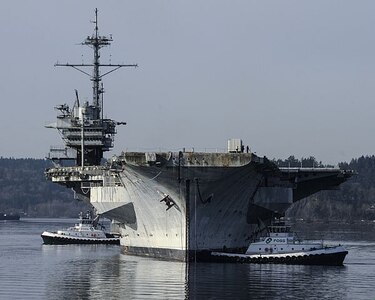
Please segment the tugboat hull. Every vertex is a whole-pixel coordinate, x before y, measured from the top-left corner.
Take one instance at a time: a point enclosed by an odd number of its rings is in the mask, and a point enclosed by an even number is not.
[[[16,220],[16,221],[20,219],[20,215],[16,214],[10,214],[0,213],[0,220]]]
[[[53,244],[57,245],[72,244],[112,244],[119,245],[120,243],[120,239],[116,237],[98,238],[86,238],[67,236],[62,236],[56,233],[49,232],[45,231],[46,232],[43,232],[41,236],[44,244]]]
[[[216,252],[212,252],[210,257],[211,261],[222,262],[239,262],[241,263],[276,264],[310,265],[319,265],[342,266],[345,258],[348,253],[343,247],[339,246],[335,247],[326,247],[326,248],[313,251],[290,253],[276,254],[264,255],[256,254],[252,255],[228,253]]]

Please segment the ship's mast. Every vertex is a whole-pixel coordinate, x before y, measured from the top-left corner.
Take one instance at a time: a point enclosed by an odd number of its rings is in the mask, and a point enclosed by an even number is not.
[[[100,64],[100,49],[111,44],[113,40],[111,35],[108,37],[99,35],[98,22],[98,10],[95,8],[95,20],[91,22],[95,25],[93,34],[85,39],[81,44],[86,45],[92,48],[94,53],[93,62],[90,64],[69,64],[71,63],[62,64],[56,63],[55,66],[71,67],[90,77],[92,83],[93,95],[91,104],[83,103],[78,98],[78,92],[76,103],[72,110],[66,108],[58,119],[57,125],[50,127],[59,129],[67,147],[74,149],[76,152],[76,163],[82,167],[92,165],[99,165],[103,156],[103,152],[110,150],[113,146],[117,125],[126,124],[125,122],[117,122],[113,120],[103,118],[103,94],[104,92],[102,80],[103,77],[123,67],[137,67],[137,64]],[[106,72],[100,73],[100,67],[107,68]],[[92,67],[91,73],[84,70],[87,67]],[[66,106],[61,106],[60,110]]]
[[[98,24],[98,11],[96,7],[95,12],[95,19],[93,22],[95,25],[94,33],[92,36],[88,36],[81,44],[86,45],[92,48],[94,52],[94,58],[92,64],[68,64],[70,63],[62,64],[56,63],[55,66],[66,66],[71,67],[89,76],[91,81],[93,82],[93,100],[92,105],[98,109],[98,114],[95,118],[100,119],[100,112],[102,109],[102,105],[100,100],[100,96],[104,91],[102,87],[100,87],[100,82],[103,77],[123,67],[137,67],[137,64],[100,64],[100,48],[110,45],[113,40],[111,35],[108,37],[99,35]],[[81,69],[79,69],[83,67],[93,67],[93,71],[91,75],[85,71]],[[111,69],[103,74],[100,74],[100,67],[107,67]]]

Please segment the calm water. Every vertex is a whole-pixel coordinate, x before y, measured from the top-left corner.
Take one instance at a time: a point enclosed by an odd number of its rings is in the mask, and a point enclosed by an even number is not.
[[[182,263],[121,255],[119,246],[91,245],[42,245],[41,232],[47,229],[52,230],[72,225],[76,220],[44,219],[24,219],[20,221],[0,221],[0,299],[182,299],[186,298],[195,299],[375,299],[375,224],[347,225],[343,226],[328,224],[315,225],[309,224],[300,224],[295,226],[301,236],[317,239],[324,238],[327,243],[342,243],[349,251],[344,267],[238,264],[222,264],[208,263],[190,264],[189,269]]]

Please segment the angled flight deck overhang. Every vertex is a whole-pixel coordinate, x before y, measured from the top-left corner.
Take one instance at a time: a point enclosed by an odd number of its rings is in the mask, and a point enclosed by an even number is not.
[[[347,181],[351,176],[358,174],[351,170],[344,170],[337,168],[286,168],[280,167],[281,175],[281,181],[289,182],[293,188],[293,202],[298,201],[322,190],[337,190],[341,184]]]

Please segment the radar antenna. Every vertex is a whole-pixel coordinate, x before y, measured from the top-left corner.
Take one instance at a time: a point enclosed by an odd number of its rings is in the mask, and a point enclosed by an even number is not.
[[[96,119],[100,119],[100,113],[102,109],[102,104],[100,100],[100,96],[104,91],[103,87],[100,86],[100,82],[103,77],[123,67],[138,67],[138,64],[100,64],[100,50],[102,47],[109,46],[113,40],[111,35],[108,37],[99,35],[98,22],[98,10],[96,7],[95,12],[95,19],[96,20],[92,21],[95,25],[94,35],[87,37],[80,45],[86,45],[90,47],[94,50],[94,58],[92,64],[72,64],[68,63],[64,64],[56,63],[55,66],[71,67],[84,74],[89,76],[91,81],[93,82],[93,94],[92,105],[97,108],[97,112]],[[100,75],[100,67],[105,67],[110,68],[110,70]],[[82,69],[82,68],[86,67],[93,67],[93,72],[90,74]]]

